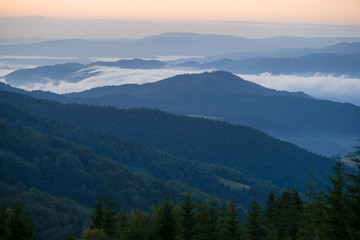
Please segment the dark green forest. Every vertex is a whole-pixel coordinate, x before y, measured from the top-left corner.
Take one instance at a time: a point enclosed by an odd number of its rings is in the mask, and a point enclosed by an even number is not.
[[[234,169],[252,178],[268,181],[280,187],[293,187],[304,188],[303,179],[307,177],[311,169],[315,181],[322,185],[327,182],[327,176],[331,169],[331,159],[304,150],[293,144],[275,139],[266,134],[251,128],[222,122],[199,118],[179,116],[156,110],[140,109],[123,110],[112,107],[98,107],[74,104],[63,104],[56,102],[37,99],[14,93],[6,92],[1,92],[0,101],[10,105],[43,117],[68,123],[73,125],[85,127],[96,131],[127,139],[178,157],[203,163],[215,164]]]
[[[329,177],[330,182],[324,191],[317,188],[310,176],[307,182],[307,189],[301,198],[301,193],[295,190],[286,190],[278,194],[268,193],[266,202],[263,206],[257,199],[255,192],[251,202],[248,207],[245,219],[239,218],[238,207],[234,201],[234,197],[231,201],[218,200],[214,198],[206,199],[195,199],[189,190],[183,200],[178,203],[169,201],[169,197],[165,197],[163,201],[153,208],[151,212],[141,211],[138,206],[129,212],[121,211],[116,211],[111,207],[115,204],[112,200],[110,195],[106,195],[104,200],[99,196],[87,227],[82,233],[82,239],[185,239],[190,240],[194,239],[209,240],[215,239],[242,240],[260,240],[265,239],[290,240],[321,239],[337,240],[360,239],[360,148],[357,146],[357,156],[350,159],[357,167],[345,173],[344,163],[340,161],[335,162],[332,173]]]
[[[331,204],[330,193],[335,187],[336,172],[330,167],[335,163],[331,159],[311,153],[292,144],[278,140],[254,129],[202,118],[178,116],[157,110],[139,109],[122,110],[112,107],[95,107],[36,99],[21,94],[2,91],[0,95],[0,168],[1,227],[1,239],[38,239],[72,239],[76,238],[91,239],[317,239],[300,237],[307,221],[319,224],[325,228],[318,234],[328,234]],[[349,214],[356,207],[359,187],[357,173],[351,175],[352,168],[341,165],[344,177],[340,204],[344,210],[348,236],[356,236],[356,224],[351,225],[358,216]],[[277,223],[269,230],[268,216],[269,201],[273,201]],[[24,237],[13,235],[23,224]],[[321,219],[313,218],[311,214],[325,216]],[[254,232],[259,232],[260,237],[253,237]],[[319,210],[321,214],[310,212]]]
[[[182,201],[170,201],[170,197],[166,196],[149,210],[145,211],[138,206],[127,211],[123,208],[116,210],[114,196],[109,192],[104,196],[98,196],[86,227],[81,234],[81,240],[99,239],[97,240],[126,239],[149,240],[153,239],[170,240],[177,239],[198,240],[215,240],[219,239],[236,240],[248,240],[275,239],[280,240],[325,239],[344,240],[360,238],[359,212],[360,208],[360,146],[356,156],[351,159],[357,167],[346,173],[342,161],[336,161],[333,167],[333,172],[329,177],[330,182],[325,191],[316,188],[310,176],[307,183],[307,190],[302,198],[301,193],[295,190],[286,190],[278,194],[268,193],[266,202],[263,206],[257,199],[255,193],[244,218],[239,218],[239,209],[233,198],[229,201],[219,200],[213,197],[205,199],[196,197],[188,190]],[[15,201],[12,207],[2,205],[0,215],[2,239],[35,239],[29,214],[21,206],[19,201]],[[78,239],[73,232],[69,232],[67,239]],[[16,232],[18,238],[11,238],[11,234],[15,234],[14,229],[21,229]],[[18,227],[13,224],[14,218],[19,218]]]

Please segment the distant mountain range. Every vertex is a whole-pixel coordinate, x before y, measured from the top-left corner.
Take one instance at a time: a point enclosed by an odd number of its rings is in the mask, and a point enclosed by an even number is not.
[[[4,89],[21,92],[36,97],[51,99],[67,103],[74,102],[93,105],[108,105],[120,108],[144,108],[159,109],[169,112],[184,115],[215,119],[248,126],[258,129],[278,138],[292,142],[300,146],[315,152],[327,155],[345,154],[352,151],[352,146],[356,145],[357,139],[360,135],[360,129],[357,123],[360,118],[360,107],[350,104],[319,100],[300,92],[296,93],[272,90],[244,80],[230,73],[221,71],[207,73],[179,75],[153,83],[139,85],[131,84],[96,88],[83,92],[60,95],[38,91],[28,92],[11,88],[5,85],[1,85]]]
[[[168,33],[147,37],[140,39],[100,40],[89,40],[77,39],[55,40],[24,44],[12,44],[0,45],[0,55],[19,56],[37,56],[60,57],[74,57],[78,58],[85,57],[111,57],[154,58],[157,56],[171,55],[190,56],[210,56],[241,52],[259,52],[273,50],[283,48],[321,48],[336,44],[343,42],[360,42],[359,38],[313,38],[291,37],[277,37],[261,39],[253,39],[223,35],[207,34],[181,33]]]
[[[282,74],[293,75],[312,76],[316,74],[333,75],[338,76],[345,75],[349,77],[360,77],[360,54],[341,54],[319,53],[315,53],[293,58],[255,58],[240,60],[224,59],[212,62],[198,62],[194,61],[181,63],[177,66],[207,69],[214,69],[230,71],[234,73],[249,74],[259,74],[267,72],[276,75]]]
[[[258,52],[259,51],[253,52],[248,52],[250,51],[236,53],[236,52],[215,56],[211,56],[197,59],[194,58],[194,60],[205,62],[211,62],[223,59],[242,60],[252,58],[294,58],[310,54],[360,54],[360,42],[356,42],[342,42],[332,45],[326,47],[318,48],[299,47],[291,48],[282,47],[277,49]]]
[[[283,74],[294,75],[311,76],[317,74],[354,77],[360,77],[360,48],[359,53],[347,54],[350,45],[355,49],[360,43],[355,44],[346,44],[344,48],[342,43],[337,47],[330,47],[335,52],[346,52],[341,54],[335,53],[314,53],[292,58],[252,58],[240,60],[225,59],[209,62],[205,62],[197,60],[180,62],[166,62],[155,60],[131,59],[133,60],[120,60],[113,62],[102,62],[100,61],[89,64],[71,63],[60,64],[30,68],[16,70],[4,76],[5,81],[15,87],[24,86],[30,84],[51,82],[56,83],[60,81],[71,82],[78,82],[90,77],[95,76],[102,73],[102,67],[114,67],[130,69],[175,69],[180,68],[209,69],[224,70],[240,74],[260,74],[266,72],[275,75]]]

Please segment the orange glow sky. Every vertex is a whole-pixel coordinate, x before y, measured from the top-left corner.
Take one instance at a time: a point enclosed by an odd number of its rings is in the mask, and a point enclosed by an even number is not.
[[[216,21],[220,20],[231,21],[245,21],[262,22],[297,23],[331,24],[338,25],[360,25],[360,0],[0,0],[0,17],[45,16],[55,18],[105,19],[119,19],[132,21],[143,20],[162,22]]]

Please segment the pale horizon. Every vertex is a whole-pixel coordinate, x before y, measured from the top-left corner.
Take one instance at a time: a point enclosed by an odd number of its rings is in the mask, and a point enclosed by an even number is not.
[[[277,0],[224,0],[220,1],[210,0],[184,0],[180,1],[154,0],[150,1],[146,0],[75,0],[0,0],[0,38],[76,38],[138,38],[170,32],[185,32],[207,34],[216,34],[256,38],[264,38],[278,36],[325,37],[360,37],[360,19],[358,15],[360,4],[358,0],[345,0],[341,1],[327,0],[305,0],[299,1]]]
[[[159,22],[144,20],[132,21],[117,19],[94,19],[58,18],[43,16],[29,16],[27,17],[0,17],[0,38],[33,38],[56,39],[82,38],[85,39],[120,39],[126,38],[133,39],[156,35],[171,32],[176,32],[206,34],[215,34],[242,37],[251,38],[265,38],[281,36],[291,36],[312,38],[319,37],[338,38],[336,37],[355,38],[360,38],[360,26],[333,25],[327,24],[293,23],[265,22],[237,21],[199,21],[165,22]]]
[[[4,0],[0,2],[0,17],[44,16],[53,18],[68,19],[113,19],[131,21],[146,21],[168,23],[194,21],[236,21],[255,22],[315,24],[343,25],[360,26],[360,20],[358,13],[360,9],[360,3],[356,0],[331,1],[325,0],[308,0],[296,1],[274,0],[270,1],[266,0],[224,0],[220,2],[212,0],[186,0],[178,1],[156,0],[133,0],[129,1],[107,0],[98,1],[96,0],[79,0],[75,1],[69,0],[54,1],[42,0]]]

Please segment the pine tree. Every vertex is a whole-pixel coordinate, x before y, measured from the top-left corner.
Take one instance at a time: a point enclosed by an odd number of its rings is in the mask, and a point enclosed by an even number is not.
[[[264,223],[263,212],[261,204],[257,201],[255,193],[254,198],[251,202],[247,217],[248,222],[247,227],[250,236],[250,240],[260,240],[265,239]]]
[[[228,234],[229,229],[228,225],[228,221],[229,213],[228,215],[229,209],[227,203],[223,198],[220,202],[220,208],[219,219],[218,238],[220,240],[227,240],[228,238],[229,232]]]
[[[209,215],[209,233],[208,240],[217,240],[218,238],[218,232],[219,228],[218,225],[219,219],[218,203],[215,197],[211,197],[211,198],[209,201],[209,211],[208,209]]]
[[[22,206],[19,200],[15,200],[13,203],[11,208],[7,208],[4,213],[4,231],[3,235],[2,240],[34,240],[36,239],[33,227],[31,222],[31,218],[28,211]]]
[[[296,240],[297,236],[298,226],[298,222],[302,213],[302,202],[298,192],[294,190],[290,191],[286,190],[276,199],[275,203],[276,215],[275,213],[274,223],[277,240],[281,240],[288,239]]]
[[[275,195],[273,191],[270,191],[267,197],[266,205],[264,211],[264,217],[265,231],[266,239],[269,240],[277,240],[277,236],[275,224],[276,220],[277,209],[276,206],[276,199]]]
[[[326,229],[327,231],[326,224],[326,202],[324,198],[324,194],[319,191],[312,194],[311,202],[306,202],[303,214],[302,214],[298,224],[298,240],[317,240],[326,239]]]
[[[174,240],[176,235],[176,223],[175,212],[174,207],[170,200],[168,196],[166,196],[165,201],[165,202],[156,209],[158,217],[157,218],[157,224],[156,239],[163,240]]]
[[[338,160],[333,167],[335,175],[334,177],[329,177],[332,187],[328,187],[328,193],[326,197],[328,208],[327,207],[328,217],[328,226],[329,224],[328,233],[328,239],[345,240],[349,239],[347,235],[346,217],[345,210],[345,184],[344,167],[342,162]]]
[[[228,232],[227,230],[229,240],[236,240],[240,239],[240,234],[241,234],[240,230],[240,226],[239,215],[237,210],[237,206],[235,203],[234,199],[233,197],[229,204],[229,206],[227,222]]]
[[[358,146],[354,149],[356,149],[357,156],[351,158],[351,160],[355,165],[356,169],[357,170],[352,173],[348,173],[347,175],[349,182],[346,186],[349,195],[348,208],[349,208],[348,215],[348,222],[350,237],[353,239],[360,239],[360,146]]]
[[[126,239],[130,239],[143,240],[147,239],[147,238],[149,234],[149,227],[150,223],[149,222],[148,215],[144,212],[140,210],[139,206],[138,204],[136,209],[132,211],[129,217],[127,226],[125,234],[126,235]]]
[[[128,225],[129,219],[129,215],[124,211],[126,210],[122,209],[121,210],[118,216],[117,221],[117,228],[119,240],[125,240],[126,238],[126,232]]]
[[[103,204],[102,200],[100,196],[98,196],[97,199],[93,212],[90,217],[91,218],[91,222],[89,222],[89,228],[92,229],[103,229],[103,223],[104,213]]]
[[[210,219],[209,208],[207,202],[204,200],[198,204],[198,214],[196,228],[196,239],[199,240],[208,240],[211,238],[210,231]]]
[[[115,239],[117,236],[117,231],[116,224],[118,212],[115,208],[115,202],[112,200],[113,198],[109,191],[105,197],[103,214],[103,224],[103,228],[104,232],[108,235],[110,239]]]
[[[194,206],[192,198],[191,193],[192,192],[188,191],[183,201],[180,205],[181,211],[181,220],[182,234],[182,238],[187,240],[191,240],[194,238],[195,232],[195,223],[196,223],[194,210]]]

